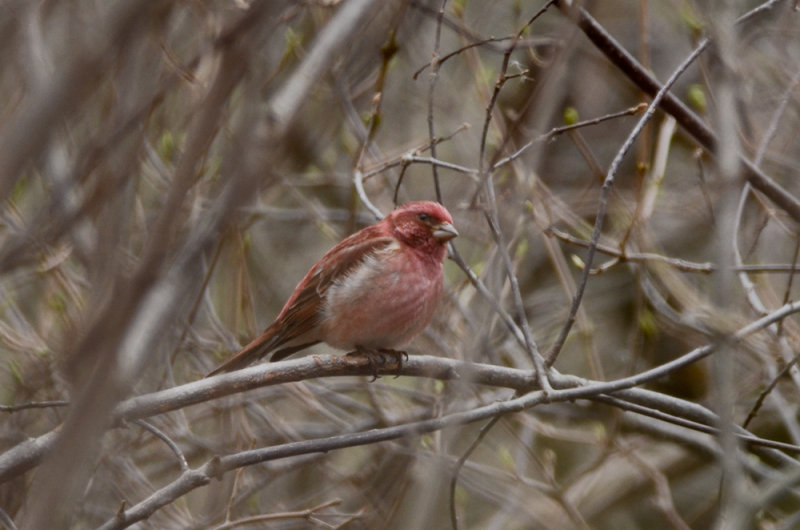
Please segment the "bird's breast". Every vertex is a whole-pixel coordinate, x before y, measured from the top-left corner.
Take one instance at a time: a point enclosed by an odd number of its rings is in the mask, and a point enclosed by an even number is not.
[[[432,318],[442,292],[442,264],[417,254],[406,248],[393,245],[368,256],[346,276],[331,286],[326,294],[321,325],[324,342],[341,349],[351,349],[358,345],[367,348],[398,348],[408,343],[427,326]]]

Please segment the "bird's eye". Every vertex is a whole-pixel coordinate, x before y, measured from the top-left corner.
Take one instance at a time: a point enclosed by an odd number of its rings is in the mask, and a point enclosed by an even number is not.
[[[418,217],[421,221],[425,222],[429,221],[430,217],[427,213],[422,213],[418,215]]]

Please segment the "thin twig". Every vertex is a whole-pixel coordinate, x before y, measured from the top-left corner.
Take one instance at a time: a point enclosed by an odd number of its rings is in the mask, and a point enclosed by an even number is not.
[[[495,162],[491,168],[491,172],[517,159],[535,144],[552,139],[561,134],[582,128],[598,124],[610,120],[618,118],[637,114],[647,108],[647,103],[640,103],[640,104],[621,111],[607,114],[602,116],[581,121],[568,125],[553,128],[546,133],[542,134],[531,140],[510,155]]]
[[[543,7],[539,10],[520,28],[511,44],[504,54],[502,63],[494,89],[485,113],[484,123],[481,134],[478,163],[479,167],[479,173],[486,196],[486,208],[485,215],[492,235],[503,262],[506,274],[510,284],[515,309],[525,341],[525,347],[533,363],[540,386],[543,392],[547,393],[550,389],[545,362],[533,338],[524,305],[516,273],[508,251],[507,244],[500,225],[497,201],[495,195],[494,181],[491,169],[485,170],[485,156],[488,132],[498,97],[507,79],[506,75],[511,55],[515,48],[516,43],[521,37],[523,32],[554,3],[554,0],[548,0]]]
[[[70,402],[65,400],[52,400],[54,401],[31,402],[12,405],[0,405],[0,412],[6,412],[10,413],[30,409],[52,408],[68,406]]]
[[[439,58],[442,26],[447,0],[442,0],[439,9],[437,16],[433,54],[432,52],[430,81],[428,87],[428,99],[427,122],[431,154],[433,159],[437,159],[437,143],[434,141],[436,137],[434,119],[435,97],[435,89],[439,75]],[[431,168],[436,199],[441,204],[443,200],[441,189],[440,178],[437,165],[433,164]]]
[[[234,520],[213,527],[213,530],[228,530],[242,526],[247,526],[270,521],[293,519],[309,519],[316,515],[323,515],[319,513],[324,509],[339,505],[342,501],[339,499],[334,499],[304,510],[255,515]]]
[[[656,261],[666,263],[680,270],[688,272],[710,273],[716,270],[716,266],[710,263],[697,263],[691,262],[678,258],[673,258],[654,253],[632,253],[599,243],[598,242],[595,246],[598,251],[611,256],[618,257],[620,262],[639,262]],[[545,234],[554,236],[563,241],[568,243],[587,248],[591,246],[591,242],[578,238],[551,226],[545,230]]]
[[[475,42],[470,43],[440,57],[438,55],[441,30],[440,29],[443,17],[445,0],[442,5],[437,15],[437,31],[434,57],[430,62],[425,64],[415,71],[412,77],[415,81],[423,71],[429,67],[433,69],[438,69],[439,65],[445,62],[451,58],[475,47],[484,46],[490,43],[501,42],[513,39],[513,36],[495,37],[491,37]]]
[[[376,219],[382,219],[384,214],[372,203],[365,191],[363,184],[364,177],[360,170],[356,168],[353,173],[353,180],[356,191],[360,199],[366,208],[374,215]]]
[[[456,510],[456,488],[459,474],[464,464],[478,446],[495,425],[501,418],[501,416],[494,416],[482,427],[478,435],[457,461],[454,466],[449,486],[450,502],[450,517],[453,530],[458,530],[458,520]]]
[[[644,92],[652,96],[659,94],[663,88],[651,73],[646,69],[624,48],[583,8],[574,8],[572,2],[557,0],[557,6],[574,19],[579,28],[612,63]],[[672,116],[706,149],[716,153],[717,139],[713,131],[679,99],[671,94],[663,94],[660,103],[661,108]],[[757,189],[782,208],[796,221],[800,222],[800,201],[747,159],[742,156],[742,161],[745,177]],[[738,19],[736,23],[743,23],[751,18],[772,8],[783,0],[770,0],[755,8]],[[711,42],[706,39],[700,43],[699,48],[705,49]]]
[[[546,362],[549,367],[555,362],[564,344],[574,322],[585,291],[592,264],[604,223],[609,197],[618,170],[624,157],[640,133],[655,113],[660,103],[674,83],[705,48],[705,44],[701,44],[684,60],[660,89],[651,102],[645,114],[630,133],[618,151],[607,172],[598,203],[598,209],[590,245],[585,260],[585,266],[580,279],[577,290],[572,302],[567,320],[554,344],[548,353]]]
[[[7,527],[7,530],[17,530],[17,527],[14,522],[12,518],[0,507],[0,522]]]
[[[169,448],[177,458],[181,471],[185,471],[189,469],[188,463],[182,451],[174,441],[160,429],[148,422],[142,419],[136,419],[131,422],[137,425],[148,431],[155,436],[163,441]]]

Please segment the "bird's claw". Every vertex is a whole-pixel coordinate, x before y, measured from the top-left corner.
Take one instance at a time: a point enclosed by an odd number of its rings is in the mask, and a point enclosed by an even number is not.
[[[386,364],[386,358],[391,356],[391,360],[398,364],[398,369],[395,377],[399,377],[401,373],[403,365],[403,358],[408,361],[408,355],[405,351],[383,348],[376,350],[357,346],[354,351],[345,355],[350,356],[362,356],[368,359],[373,378],[370,382],[376,381],[379,376],[378,371],[379,365],[382,366]],[[377,361],[380,356],[380,363]]]
[[[407,361],[409,357],[408,356],[407,352],[399,350],[389,349],[379,349],[378,351],[380,354],[392,357],[394,361],[398,364],[398,368],[396,373],[395,378],[399,377],[402,371],[403,363],[403,357]]]

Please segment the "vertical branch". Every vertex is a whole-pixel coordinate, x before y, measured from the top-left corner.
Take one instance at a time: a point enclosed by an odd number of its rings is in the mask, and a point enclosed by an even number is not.
[[[220,68],[205,101],[184,155],[156,224],[158,231],[150,240],[133,278],[128,282],[119,281],[107,306],[97,314],[96,320],[77,347],[73,360],[78,378],[76,382],[77,389],[64,425],[60,431],[57,446],[39,470],[30,491],[26,528],[54,528],[66,526],[89,477],[89,462],[110,422],[110,414],[119,399],[123,397],[157,350],[156,346],[173,320],[184,311],[184,297],[199,278],[196,267],[212,236],[226,218],[235,201],[222,200],[219,215],[199,231],[199,235],[187,241],[183,262],[179,261],[169,274],[165,272],[167,257],[172,254],[172,223],[181,210],[180,206],[195,177],[198,156],[216,134],[218,120],[231,91],[238,82],[244,70],[240,55],[228,49],[223,54]],[[64,478],[58,481],[50,480],[55,476]]]
[[[551,388],[547,377],[545,362],[533,338],[516,274],[499,221],[498,207],[495,192],[492,167],[486,164],[486,149],[488,134],[498,97],[502,88],[507,80],[507,74],[510,58],[525,29],[527,28],[553,4],[555,0],[551,0],[535,13],[517,33],[504,53],[500,70],[486,112],[481,134],[478,161],[479,177],[482,181],[486,197],[486,206],[485,215],[494,240],[503,261],[506,275],[510,283],[515,309],[525,341],[525,346],[535,368],[540,387],[546,394]]]
[[[720,9],[713,13],[714,55],[719,58],[715,75],[717,111],[715,117],[719,138],[715,168],[722,187],[718,209],[720,222],[716,224],[717,246],[715,250],[718,268],[715,278],[713,296],[716,311],[720,313],[720,324],[713,330],[718,336],[720,348],[712,361],[716,406],[719,417],[719,438],[722,449],[720,465],[722,471],[718,525],[730,528],[749,528],[751,523],[743,515],[746,496],[745,478],[739,461],[740,447],[734,433],[736,426],[734,415],[737,391],[734,358],[735,348],[730,340],[726,315],[733,315],[733,298],[730,286],[735,279],[733,267],[736,262],[734,241],[738,236],[735,219],[738,190],[741,184],[741,166],[739,156],[737,97],[736,91],[738,72],[737,55],[738,41],[732,8],[728,5],[720,5]]]
[[[447,0],[442,0],[437,16],[434,43],[434,49],[432,54],[430,80],[428,87],[428,100],[427,121],[431,155],[432,159],[437,159],[437,141],[436,137],[434,116],[435,102],[435,91],[436,85],[439,75],[440,61],[440,48],[442,25]],[[437,201],[442,203],[442,194],[437,164],[432,164],[431,166],[436,197]]]
[[[607,210],[609,197],[618,171],[623,159],[632,146],[639,134],[650,120],[661,102],[668,93],[671,87],[688,67],[702,52],[708,44],[708,40],[703,40],[678,67],[660,89],[641,118],[618,151],[610,166],[602,187],[594,226],[590,244],[587,253],[577,291],[573,299],[567,319],[556,340],[546,357],[546,365],[551,367],[557,358],[564,344],[575,319],[584,294],[604,222]]]

